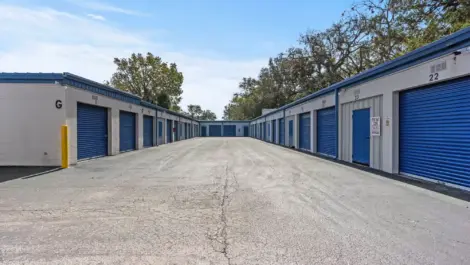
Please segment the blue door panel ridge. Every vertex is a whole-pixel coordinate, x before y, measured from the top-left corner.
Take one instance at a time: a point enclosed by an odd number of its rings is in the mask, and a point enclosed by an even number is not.
[[[120,125],[120,151],[122,152],[126,151],[135,150],[136,148],[136,115],[133,113],[124,111],[120,111],[120,121],[119,119]]]
[[[264,122],[263,125],[263,140],[266,141],[267,139],[267,129],[266,122]]]
[[[108,112],[106,108],[85,104],[77,103],[77,156],[78,160],[96,157],[105,156],[108,154]]]
[[[322,109],[317,111],[317,153],[324,154],[330,156],[336,156],[336,129],[335,108],[333,107],[331,108]]]
[[[167,142],[170,143],[172,142],[172,122],[171,120],[167,120]]]
[[[311,136],[310,123],[310,113],[300,114],[299,125],[299,145],[300,149],[304,149],[305,150],[310,151],[311,147],[310,140]]]
[[[222,136],[222,126],[220,125],[209,125],[209,136],[214,137],[218,137]]]
[[[144,125],[143,132],[144,136],[143,134],[144,139],[143,144],[144,147],[149,147],[153,146],[153,117],[151,116],[144,115],[143,120],[143,127]]]
[[[232,137],[236,136],[236,125],[223,125],[223,135],[227,137]]]
[[[402,174],[426,178],[455,185],[470,187],[470,78],[465,78],[442,83],[423,88],[405,91],[399,94],[399,169]]]
[[[289,120],[288,125],[288,133],[289,147],[294,146],[293,135],[293,130],[294,126],[293,125],[293,120]]]
[[[180,138],[179,134],[180,130],[178,121],[174,121],[175,136],[174,139],[175,137],[174,141],[179,141],[180,139]]]
[[[284,140],[285,136],[285,129],[284,118],[280,118],[282,119],[279,119],[279,143],[280,145],[284,145],[285,139]]]
[[[272,120],[272,139],[271,139],[273,143],[276,143],[276,120]]]
[[[352,145],[353,150],[352,157],[353,162],[360,163],[360,164],[369,165],[370,161],[370,109],[369,108],[365,109],[353,110],[353,141]]]

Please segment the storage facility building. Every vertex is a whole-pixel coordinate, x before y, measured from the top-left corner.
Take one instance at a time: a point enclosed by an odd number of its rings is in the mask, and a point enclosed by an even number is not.
[[[61,165],[61,129],[64,124],[68,126],[68,164],[74,164],[81,160],[120,153],[200,136],[207,137],[240,137],[247,136],[320,156],[343,161],[402,176],[423,179],[470,190],[470,27],[421,48],[335,84],[277,109],[273,109],[250,121],[199,121],[144,101],[136,96],[72,74],[40,74],[0,73],[0,117],[3,125],[0,131],[0,165],[52,166]]]
[[[249,137],[249,131],[250,121],[200,121],[200,125],[201,129],[200,135],[203,137]]]
[[[333,85],[252,120],[250,124],[250,136],[262,140],[312,153],[366,166],[375,169],[407,177],[420,178],[466,189],[470,187],[470,27],[421,48]]]
[[[144,101],[139,97],[81,77],[68,73],[59,74],[53,73],[0,73],[0,115],[3,126],[0,131],[0,166],[57,166],[62,164],[61,126],[68,125],[68,164],[75,164],[81,160],[127,152],[199,136],[199,122],[191,118]]]

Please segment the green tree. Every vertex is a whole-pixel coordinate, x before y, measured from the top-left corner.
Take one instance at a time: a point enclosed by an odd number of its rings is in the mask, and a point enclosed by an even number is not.
[[[300,35],[298,45],[290,48],[274,57],[269,59],[266,67],[261,68],[257,78],[243,78],[239,84],[239,92],[234,94],[229,103],[225,106],[223,119],[251,119],[261,115],[262,108],[277,108],[293,101],[364,71],[445,36],[463,28],[470,26],[470,0],[362,0],[344,12],[341,19],[323,31],[312,30]]]
[[[197,105],[189,105],[187,106],[188,110],[188,115],[193,118],[199,118],[202,114],[203,110],[202,110],[201,106]]]
[[[186,114],[186,115],[198,120],[216,120],[217,118],[215,113],[209,110],[203,110],[200,105],[188,105],[187,107],[188,111],[184,113]]]
[[[200,118],[199,116],[199,120],[205,120],[212,121],[217,119],[217,117],[215,113],[209,110],[203,110],[203,113],[202,111]]]
[[[181,110],[178,105],[181,101],[183,77],[183,73],[179,72],[175,63],[170,64],[163,62],[161,58],[150,53],[145,56],[139,53],[137,54],[133,53],[130,58],[114,58],[114,62],[118,68],[111,78],[110,85],[117,88],[134,94],[140,96],[143,100],[177,111]]]
[[[170,97],[165,93],[159,93],[156,98],[156,104],[160,106],[167,109],[170,109],[171,105]]]

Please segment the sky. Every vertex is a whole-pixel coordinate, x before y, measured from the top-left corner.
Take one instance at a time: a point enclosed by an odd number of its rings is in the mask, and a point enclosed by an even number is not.
[[[191,0],[145,0],[124,1],[120,0],[41,0],[0,0],[0,72],[70,72],[99,82],[109,80],[115,69],[113,57],[125,58],[134,53],[150,52],[168,62],[175,62],[184,76],[183,91],[181,106],[185,111],[188,104],[197,104],[216,113],[218,118],[222,117],[224,107],[238,89],[238,84],[243,77],[256,77],[261,67],[266,65],[269,58],[297,44],[299,35],[308,30],[323,30],[339,19],[343,11],[352,5],[353,0]]]

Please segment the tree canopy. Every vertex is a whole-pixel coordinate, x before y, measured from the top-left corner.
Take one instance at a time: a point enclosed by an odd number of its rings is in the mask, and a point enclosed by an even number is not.
[[[225,106],[223,118],[233,120],[251,119],[260,116],[262,108],[278,108],[295,100],[373,67],[445,36],[470,25],[470,0],[364,0],[355,4],[343,13],[341,19],[323,31],[309,30],[300,35],[297,46],[288,49],[269,59],[266,66],[261,69],[257,77],[244,77],[239,84],[239,92],[234,94],[229,103]]]
[[[161,58],[150,53],[145,55],[133,53],[129,58],[114,58],[114,62],[117,66],[117,70],[112,76],[109,84],[117,88],[134,94],[140,96],[144,100],[175,111],[181,111],[179,104],[181,101],[183,77],[183,73],[179,72],[175,63],[165,63]]]
[[[209,110],[203,110],[200,105],[189,105],[187,106],[188,110],[185,114],[195,119],[200,120],[208,120],[213,121],[211,120],[216,120],[217,118],[215,113]]]

